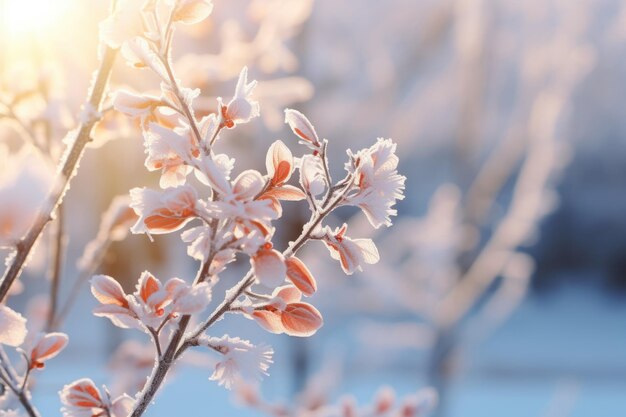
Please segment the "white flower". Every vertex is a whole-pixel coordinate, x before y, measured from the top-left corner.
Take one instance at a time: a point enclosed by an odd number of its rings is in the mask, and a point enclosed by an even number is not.
[[[300,183],[304,190],[308,191],[312,196],[316,196],[322,193],[327,186],[324,172],[321,160],[318,156],[310,155],[306,154],[300,160]]]
[[[391,226],[390,216],[398,214],[393,207],[397,201],[404,198],[403,191],[405,187],[405,177],[397,173],[398,158],[395,154],[396,146],[390,139],[383,139],[379,138],[376,144],[369,148],[361,150],[355,154],[348,151],[352,161],[346,165],[347,170],[357,176],[357,190],[346,197],[345,204],[359,206],[374,227],[378,228],[382,225]]]
[[[214,172],[213,176],[209,178],[213,188],[221,194],[221,200],[209,203],[208,208],[213,214],[219,218],[226,219],[234,219],[239,222],[254,221],[264,221],[273,219],[277,217],[277,213],[272,209],[270,201],[266,200],[254,200],[264,189],[265,181],[259,172],[254,170],[245,170],[233,181],[232,185],[228,183],[220,172]]]
[[[234,167],[234,159],[224,154],[218,154],[216,155],[201,155],[200,161],[195,161],[195,175],[197,179],[205,185],[209,186],[220,194],[227,194],[231,189],[228,181],[230,180],[230,175]]]
[[[376,264],[380,259],[378,251],[374,243],[371,239],[352,239],[346,236],[347,225],[345,224],[340,228],[333,231],[326,227],[324,239],[323,240],[329,251],[332,258],[340,261],[342,268],[346,274],[350,275],[357,270],[362,271],[362,264]]]
[[[272,357],[274,352],[271,347],[263,344],[256,346],[246,340],[241,339],[237,337],[231,338],[226,335],[220,338],[209,338],[203,341],[208,346],[224,355],[224,359],[217,363],[215,370],[209,380],[217,380],[219,385],[224,385],[227,389],[231,389],[233,385],[240,379],[251,381],[257,381],[261,379],[263,375],[267,376],[270,364],[273,363]]]
[[[163,103],[160,97],[148,95],[140,95],[124,90],[118,90],[113,94],[112,104],[116,110],[134,119],[140,119],[143,128],[147,128],[148,123],[156,119],[154,112]]]
[[[181,235],[181,239],[185,242],[190,244],[187,250],[188,255],[197,260],[204,262],[209,254],[213,237],[211,228],[207,226],[198,226],[185,230]]]
[[[187,175],[191,172],[192,168],[189,164],[192,159],[199,155],[199,151],[190,133],[189,128],[167,129],[156,123],[150,123],[147,130],[144,133],[145,145],[147,156],[145,164],[149,171],[161,170],[160,187],[165,188],[178,186],[185,184]]]
[[[140,69],[150,68],[152,70],[164,80],[168,81],[169,77],[166,69],[156,52],[148,42],[147,40],[141,37],[136,37],[125,42],[122,47],[121,53],[130,67]]]
[[[20,314],[5,305],[0,304],[0,330],[0,345],[17,346],[22,344],[26,336],[27,331],[26,326],[26,319]]]
[[[190,285],[178,278],[171,278],[165,283],[164,287],[171,301],[170,312],[177,314],[195,314],[203,311],[211,301],[211,289],[208,283],[204,282],[194,285]]]
[[[241,71],[236,87],[235,93],[230,102],[226,106],[222,103],[221,98],[218,99],[224,126],[231,128],[238,124],[245,123],[254,118],[259,116],[259,103],[251,98],[252,92],[257,83],[256,79],[248,84],[247,78],[248,72],[248,68],[244,67]]]
[[[169,233],[180,229],[188,222],[195,218],[200,209],[195,188],[185,185],[159,191],[143,188],[135,188],[130,190],[131,201],[130,205],[135,211],[139,218],[131,230],[135,234],[143,233],[154,234],[160,234]]]

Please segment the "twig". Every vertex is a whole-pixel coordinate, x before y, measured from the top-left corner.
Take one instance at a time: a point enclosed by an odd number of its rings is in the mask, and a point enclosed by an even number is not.
[[[64,230],[64,218],[63,205],[59,205],[57,209],[57,217],[55,223],[56,227],[54,231],[52,250],[51,273],[50,272],[51,283],[48,314],[46,327],[48,331],[52,330],[55,323],[55,319],[58,301],[58,297],[64,254],[65,239]]]
[[[81,124],[75,138],[62,163],[58,176],[58,180],[48,196],[46,204],[41,207],[32,226],[16,245],[16,250],[12,261],[5,273],[0,284],[0,303],[4,300],[13,282],[18,278],[35,243],[48,223],[52,220],[52,213],[61,203],[65,193],[82,157],[85,147],[91,140],[90,134],[97,120],[94,116]],[[104,93],[116,54],[116,50],[106,47],[87,104],[94,109],[100,108]]]

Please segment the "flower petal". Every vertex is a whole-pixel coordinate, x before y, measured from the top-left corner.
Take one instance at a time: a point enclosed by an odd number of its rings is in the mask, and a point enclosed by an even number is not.
[[[27,331],[26,326],[26,319],[20,314],[5,305],[0,305],[0,330],[0,344],[11,346],[18,346],[22,344],[26,336]]]
[[[313,295],[317,290],[316,280],[303,262],[298,257],[291,257],[286,259],[287,271],[287,277],[304,295],[309,296]]]
[[[281,253],[273,249],[260,249],[251,259],[253,271],[259,283],[269,288],[274,288],[280,285],[285,281],[287,270],[284,257]]]
[[[292,303],[287,305],[286,309],[281,313],[281,321],[285,329],[285,333],[292,336],[305,337],[313,335],[323,324],[323,320],[319,311],[311,305],[306,303]]]
[[[91,280],[91,291],[95,298],[101,303],[107,305],[117,305],[123,307],[128,307],[128,301],[126,300],[126,296],[120,284],[116,280],[109,276],[105,275],[95,275]]]

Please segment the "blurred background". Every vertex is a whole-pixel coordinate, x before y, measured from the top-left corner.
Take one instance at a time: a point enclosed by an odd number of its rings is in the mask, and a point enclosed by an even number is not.
[[[275,139],[282,139],[299,156],[303,151],[283,123],[283,107],[293,107],[306,114],[329,144],[332,173],[339,176],[347,159],[345,150],[369,146],[380,136],[397,141],[401,175],[407,175],[406,199],[400,202],[393,228],[373,231],[357,211],[341,210],[330,222],[335,226],[347,221],[354,237],[373,237],[381,253],[381,262],[347,278],[318,241],[305,248],[303,257],[319,281],[320,290],[312,300],[325,317],[325,326],[310,340],[267,334],[240,317],[230,317],[215,326],[216,337],[226,332],[271,344],[276,352],[270,375],[260,386],[264,398],[304,411],[349,395],[366,404],[384,384],[402,395],[432,385],[440,394],[439,417],[552,417],[623,416],[626,411],[626,123],[623,106],[626,95],[626,2],[618,0],[345,0],[215,0],[213,16],[199,25],[178,29],[174,43],[175,72],[185,86],[202,88],[195,107],[199,115],[215,111],[215,96],[231,96],[240,70],[246,64],[259,83],[255,94],[261,105],[261,118],[222,137],[219,150],[237,158],[236,170],[263,167],[265,151]],[[48,307],[49,267],[59,240],[63,249],[59,309],[77,296],[60,328],[69,333],[71,344],[38,381],[34,401],[49,415],[60,408],[57,393],[64,383],[87,376],[116,390],[131,389],[121,381],[141,381],[150,369],[141,335],[128,344],[130,334],[88,313],[96,305],[86,285],[75,287],[86,275],[84,247],[97,236],[102,216],[114,198],[137,186],[158,186],[158,174],[145,170],[141,132],[123,116],[107,110],[63,205],[63,227],[50,227],[23,277],[24,290],[8,303],[39,318]],[[0,117],[0,139],[10,154],[20,153],[25,129],[43,135],[48,160],[59,157],[63,136],[75,125],[97,60],[98,22],[107,16],[108,2],[92,0],[0,0],[0,103],[17,102],[11,109],[23,126]],[[109,243],[96,270],[117,277],[128,291],[145,268],[161,278],[192,278],[196,267],[178,236],[156,236],[153,244],[142,234]],[[238,405],[232,394],[208,380],[211,359],[192,355],[168,383],[147,415],[176,415],[182,400],[191,415],[261,416],[261,412]],[[117,61],[111,81],[112,89],[158,90],[158,81]],[[306,204],[292,203],[283,217],[276,247],[284,248],[306,219]],[[214,300],[244,272],[248,261],[242,258],[223,278]],[[38,173],[37,178],[53,175],[54,163],[37,162]]]

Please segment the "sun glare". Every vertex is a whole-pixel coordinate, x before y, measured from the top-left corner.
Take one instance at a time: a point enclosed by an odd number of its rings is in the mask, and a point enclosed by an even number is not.
[[[8,37],[13,38],[31,35],[45,35],[46,31],[50,30],[52,26],[56,24],[67,9],[67,0],[0,0],[0,12],[2,19],[2,25]]]

